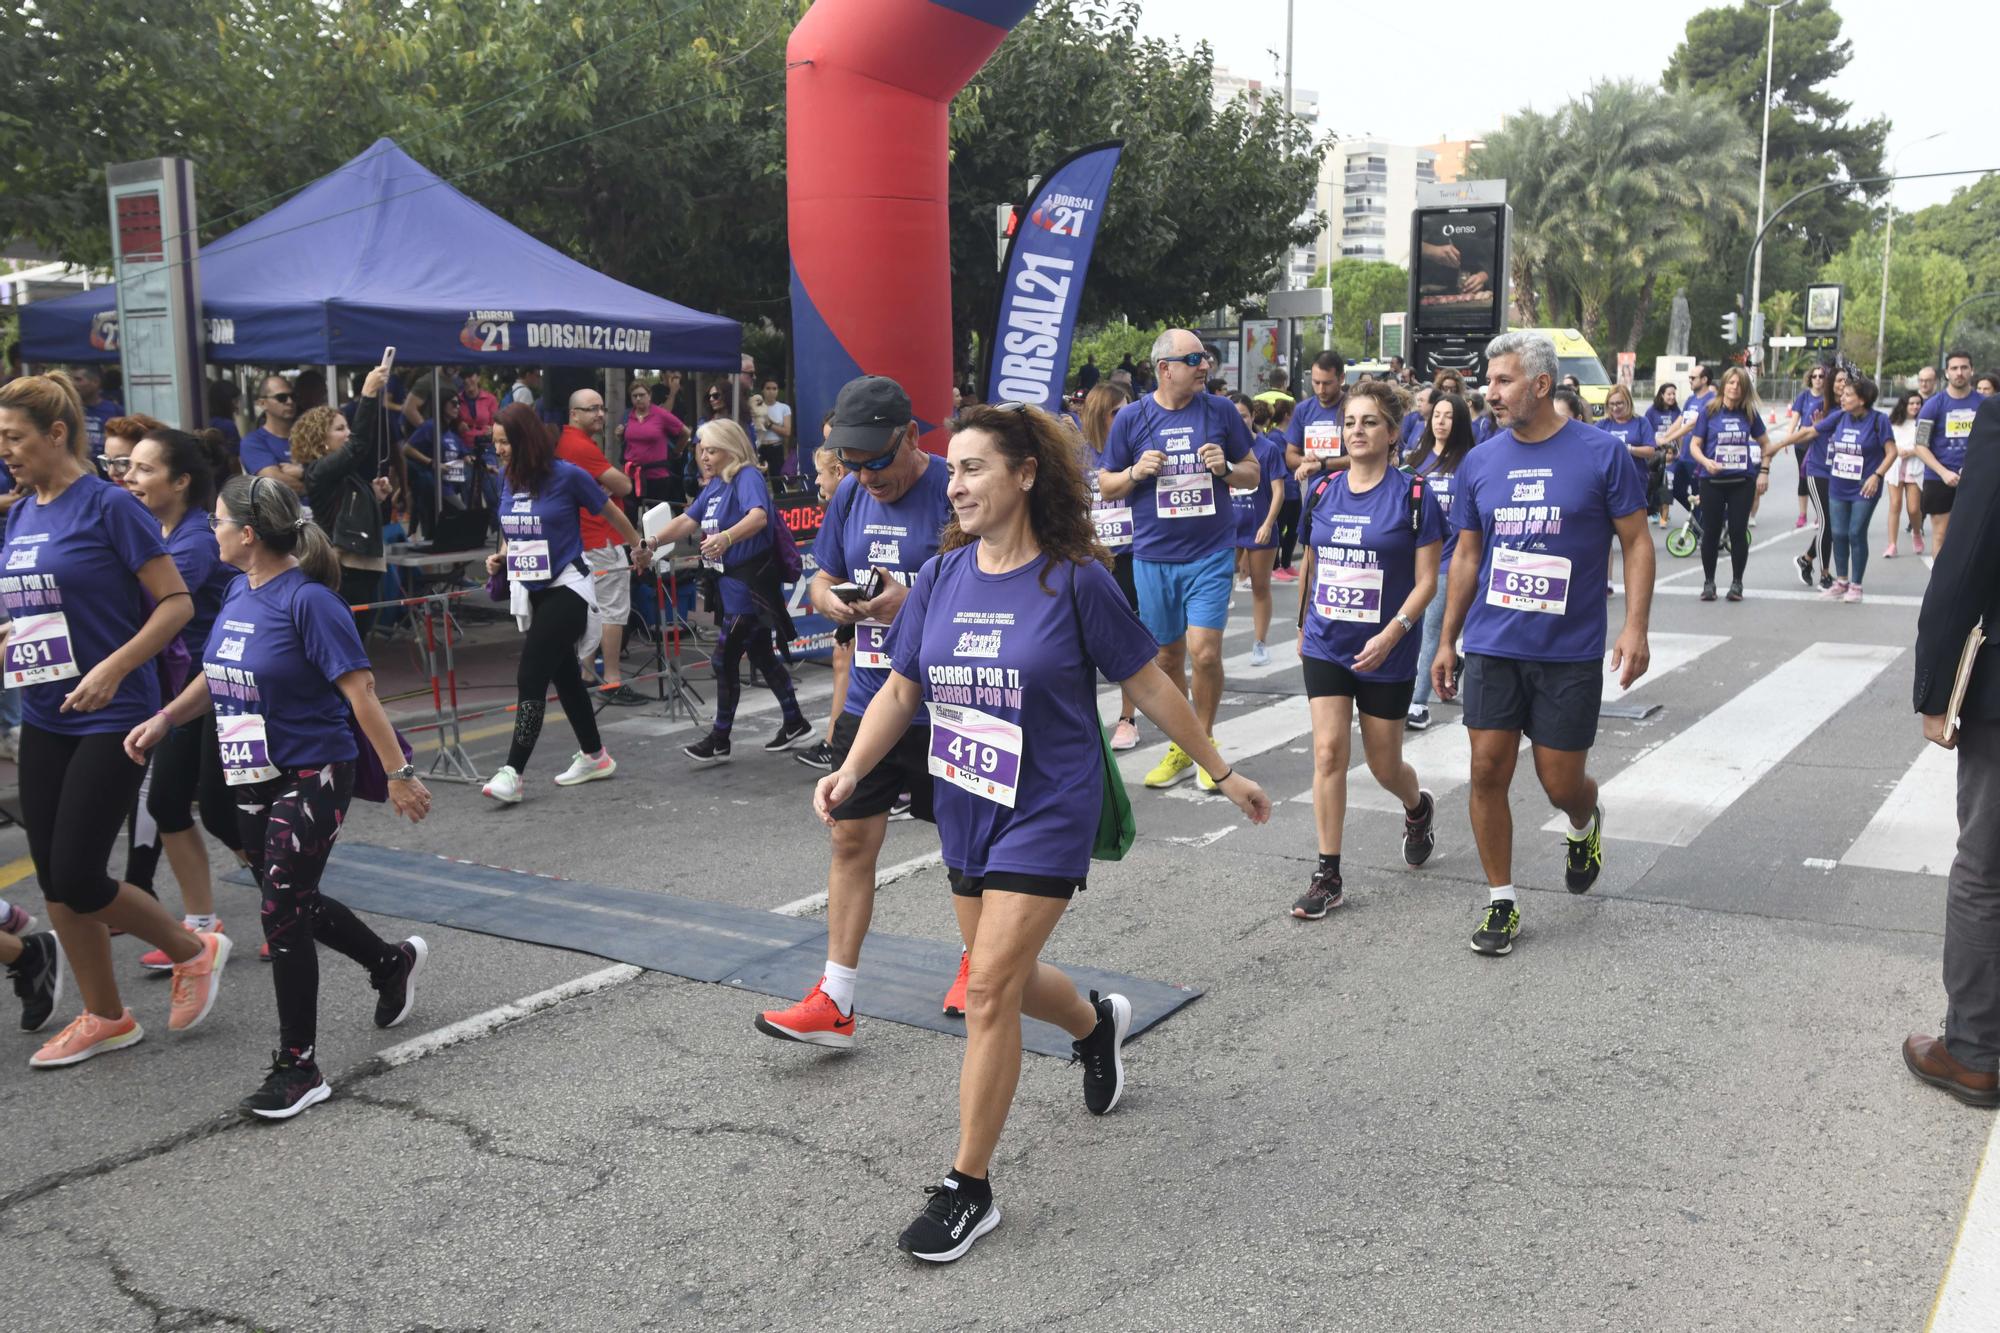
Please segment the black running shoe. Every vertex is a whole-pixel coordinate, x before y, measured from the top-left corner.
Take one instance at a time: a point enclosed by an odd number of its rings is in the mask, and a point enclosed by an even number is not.
[[[918,1259],[936,1263],[952,1262],[963,1256],[977,1239],[994,1229],[1002,1219],[997,1203],[990,1196],[982,1200],[965,1197],[952,1181],[925,1188],[930,1197],[923,1212],[899,1235],[898,1248]]]
[[[1407,813],[1404,821],[1403,852],[1406,863],[1412,867],[1422,866],[1433,851],[1435,841],[1433,825],[1435,810],[1434,796],[1427,789],[1420,789],[1419,815],[1413,819]]]
[[[1590,827],[1580,835],[1566,835],[1566,858],[1565,879],[1568,890],[1574,894],[1585,894],[1594,884],[1602,867],[1601,832],[1602,817],[1601,806],[1594,809]]]
[[[620,684],[599,690],[600,700],[607,705],[628,707],[644,705],[655,701],[633,689],[627,684]]]
[[[1406,726],[1408,730],[1420,732],[1428,729],[1433,724],[1429,707],[1421,704],[1412,704],[1406,712]]]
[[[411,936],[397,946],[399,961],[393,972],[373,982],[378,998],[374,1019],[376,1026],[382,1029],[394,1028],[405,1020],[415,1005],[417,992],[416,980],[427,962],[428,952],[427,944],[421,937]]]
[[[1808,555],[1802,554],[1795,558],[1794,563],[1803,585],[1809,588],[1813,586],[1814,580],[1812,572],[1812,558]]]
[[[54,932],[44,931],[21,937],[22,953],[6,970],[16,996],[21,1002],[20,1031],[37,1032],[48,1024],[61,997],[63,986],[64,959]]]
[[[329,1097],[332,1090],[311,1058],[286,1050],[273,1052],[272,1064],[261,1088],[239,1102],[239,1112],[248,1117],[273,1120],[289,1119]]]
[[[1824,572],[1819,576],[1818,585],[1820,589],[1824,590],[1831,587],[1834,581],[1830,572]]]
[[[1086,1038],[1072,1042],[1073,1062],[1084,1065],[1084,1097],[1086,1108],[1092,1115],[1105,1115],[1114,1108],[1122,1095],[1123,1073],[1121,1048],[1130,1028],[1131,1008],[1128,998],[1115,992],[1100,999],[1095,990],[1089,996],[1098,1016],[1097,1025]]]
[[[780,730],[762,747],[768,752],[780,752],[791,748],[800,741],[811,735],[813,728],[802,716],[781,724]]]
[[[1743,585],[1740,581],[1732,581],[1726,594],[1726,600],[1730,602],[1741,602],[1743,598]]]
[[[893,803],[887,817],[889,822],[908,821],[914,819],[912,798],[909,794],[905,793],[899,795]]]
[[[1711,581],[1706,581],[1702,586],[1699,596],[1699,600],[1705,602],[1714,602],[1717,598],[1716,585]]]
[[[725,733],[712,732],[700,740],[682,747],[685,754],[698,763],[707,764],[725,762],[731,757],[731,744],[729,736]]]
[[[795,752],[793,756],[796,761],[806,766],[822,771],[831,771],[834,761],[834,754],[831,746],[824,741],[811,748]]]
[[[1480,924],[1471,937],[1470,946],[1475,952],[1488,956],[1504,956],[1510,953],[1520,930],[1520,916],[1516,902],[1505,899],[1494,899],[1483,912]]]
[[[1322,870],[1315,870],[1307,892],[1293,904],[1291,914],[1294,918],[1304,920],[1318,920],[1323,918],[1329,910],[1341,906],[1344,901],[1342,881],[1338,875]]]

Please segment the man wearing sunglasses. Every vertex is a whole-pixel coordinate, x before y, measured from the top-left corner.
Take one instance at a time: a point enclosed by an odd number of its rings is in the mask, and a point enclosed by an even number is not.
[[[813,547],[818,568],[809,589],[813,609],[839,625],[855,627],[855,654],[843,710],[831,735],[834,769],[845,763],[868,703],[888,680],[890,627],[916,574],[937,552],[939,536],[951,514],[946,460],[922,451],[908,395],[892,378],[863,375],[841,388],[825,440],[847,474],[834,490]],[[832,856],[828,879],[828,954],[822,978],[798,1005],[759,1014],[754,1026],[770,1037],[832,1047],[851,1047],[856,1025],[852,1007],[861,946],[872,916],[877,861],[892,806],[907,791],[915,818],[933,821],[929,717],[920,707],[903,737],[833,813]]]
[[[1153,392],[1120,410],[1114,418],[1102,453],[1101,496],[1109,502],[1130,496],[1134,519],[1133,568],[1141,621],[1159,646],[1158,665],[1185,690],[1187,664],[1193,664],[1193,707],[1205,730],[1212,733],[1223,684],[1221,648],[1233,581],[1236,532],[1228,488],[1256,489],[1261,477],[1247,427],[1232,402],[1204,391],[1214,359],[1191,330],[1172,329],[1158,337],[1151,352],[1158,381]],[[1144,777],[1147,787],[1169,788],[1195,770],[1193,759],[1171,742],[1161,763]],[[1203,790],[1218,790],[1209,773],[1197,772]]]
[[[260,425],[242,439],[240,458],[244,471],[252,475],[269,477],[288,486],[301,496],[305,491],[302,468],[292,462],[289,437],[297,415],[294,388],[283,375],[266,376],[254,404],[263,417]]]

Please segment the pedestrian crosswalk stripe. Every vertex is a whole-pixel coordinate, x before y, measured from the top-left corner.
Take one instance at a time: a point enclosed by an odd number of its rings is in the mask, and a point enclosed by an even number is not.
[[[1285,697],[1273,704],[1244,713],[1218,723],[1215,734],[1217,746],[1232,763],[1263,753],[1310,730],[1309,704],[1303,694]],[[1157,743],[1118,756],[1121,775],[1128,784],[1141,782],[1146,773],[1164,758],[1168,746]]]
[[[1420,784],[1440,797],[1469,783],[1470,741],[1465,729],[1456,722],[1436,722],[1430,731],[1407,737],[1403,755],[1416,771]],[[1628,689],[1621,688],[1608,650],[1604,660],[1604,700],[1619,700],[1686,666],[1727,641],[1729,636],[1659,633],[1649,635],[1650,664],[1648,672]],[[1401,814],[1400,802],[1374,782],[1364,761],[1353,765],[1348,774],[1348,807]],[[1309,805],[1313,796],[1310,788],[1291,799]]]
[[[1287,628],[1287,633],[1280,642],[1268,645],[1269,660],[1264,666],[1252,666],[1250,653],[1246,652],[1226,659],[1222,663],[1226,683],[1252,679],[1260,679],[1288,671],[1298,671],[1300,663],[1296,633]]]
[[[1813,732],[1839,712],[1903,651],[1900,647],[1820,642],[1812,645],[1604,783],[1600,800],[1608,814],[1606,835],[1615,839],[1684,847]],[[1559,813],[1542,826],[1546,832],[1566,831],[1567,819]]]
[[[1955,755],[1938,746],[1927,743],[1841,860],[1840,864],[1942,876],[1949,870],[1958,837]]]

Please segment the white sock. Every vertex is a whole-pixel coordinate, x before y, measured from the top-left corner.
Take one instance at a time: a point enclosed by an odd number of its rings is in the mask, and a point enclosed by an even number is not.
[[[183,919],[184,926],[191,931],[206,932],[211,932],[215,929],[218,919],[216,915],[186,914]]]
[[[835,1004],[841,1015],[852,1012],[855,983],[858,977],[858,969],[845,967],[829,959],[825,962],[821,989]]]
[[[1517,903],[1517,892],[1515,887],[1511,883],[1503,885],[1491,887],[1489,891],[1492,902],[1504,900],[1513,903]]]
[[[1571,823],[1572,831],[1569,836],[1573,840],[1578,840],[1588,832],[1595,817],[1595,809],[1587,816],[1582,824],[1577,824],[1572,818]]]

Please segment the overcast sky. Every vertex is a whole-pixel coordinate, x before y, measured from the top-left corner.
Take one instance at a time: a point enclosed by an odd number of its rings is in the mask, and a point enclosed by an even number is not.
[[[1475,137],[1524,104],[1550,110],[1605,76],[1658,80],[1690,17],[1709,5],[1680,0],[1614,6],[1576,0],[1560,5],[1511,7],[1465,0],[1438,0],[1401,10],[1298,0],[1294,34],[1294,84],[1320,93],[1320,128],[1408,143]],[[2000,26],[1978,15],[1981,4],[1936,7],[1897,0],[1835,0],[1854,56],[1834,86],[1858,119],[1885,114],[1892,122],[1889,151],[1942,129],[1943,137],[1911,147],[1899,160],[1903,173],[2000,166],[2000,150],[1974,104],[1992,82],[1966,59],[1947,56],[1956,40],[1968,51],[1991,47]],[[1281,80],[1286,0],[1145,0],[1141,32],[1190,45],[1207,39],[1219,63],[1247,76]],[[1896,204],[1906,210],[1944,200],[1965,178],[1905,182],[1897,187]],[[1408,25],[1399,34],[1390,15],[1399,13]],[[1946,25],[1963,27],[1955,40]]]

